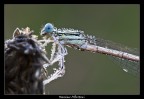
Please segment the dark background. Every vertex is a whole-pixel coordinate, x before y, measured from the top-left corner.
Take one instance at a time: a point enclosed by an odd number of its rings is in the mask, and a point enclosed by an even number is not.
[[[4,30],[5,30],[4,34],[5,40],[11,38],[14,30],[18,27],[21,28],[30,27],[38,36],[42,26],[49,22],[54,24],[58,28],[72,28],[82,30],[87,34],[94,35],[98,37],[125,45],[131,48],[138,48],[139,50],[140,44],[140,6],[137,4],[95,4],[36,4],[4,4]],[[90,95],[92,94],[96,95],[107,94],[109,95],[114,94],[140,94],[140,79],[123,71],[118,64],[116,64],[110,59],[105,55],[99,54],[95,54],[88,52],[84,52],[68,48],[68,54],[65,59],[66,71],[65,75],[63,77],[53,81],[46,86],[46,94],[53,94],[51,95],[59,94],[57,95],[80,94]],[[49,68],[52,69],[53,67]]]

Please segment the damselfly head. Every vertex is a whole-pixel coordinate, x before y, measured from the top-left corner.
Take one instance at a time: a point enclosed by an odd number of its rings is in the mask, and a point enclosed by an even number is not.
[[[54,30],[54,25],[50,23],[47,23],[42,29],[40,34],[43,35],[50,33],[52,33]]]

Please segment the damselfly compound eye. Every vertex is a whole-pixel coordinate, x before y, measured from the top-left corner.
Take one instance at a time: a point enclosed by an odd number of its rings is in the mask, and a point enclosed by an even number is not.
[[[51,23],[47,23],[43,28],[41,31],[41,35],[45,35],[47,33],[52,33],[54,31],[54,27]]]

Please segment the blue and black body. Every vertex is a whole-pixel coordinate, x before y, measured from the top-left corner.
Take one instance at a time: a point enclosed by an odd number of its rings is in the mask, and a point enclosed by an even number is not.
[[[41,35],[52,35],[50,36],[54,35],[60,43],[61,44],[67,45],[71,44],[69,45],[75,45],[73,46],[79,49],[81,49],[81,46],[87,43],[93,44],[93,45],[97,44],[94,42],[96,41],[95,36],[91,36],[87,35],[87,37],[84,33],[84,31],[77,30],[64,28],[60,29],[58,29],[51,24],[52,23],[47,23],[43,28],[41,31]]]

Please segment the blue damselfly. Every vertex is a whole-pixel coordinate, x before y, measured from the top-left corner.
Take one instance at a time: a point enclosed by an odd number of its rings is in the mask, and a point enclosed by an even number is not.
[[[69,47],[78,49],[82,51],[86,51],[95,52],[107,55],[111,57],[116,62],[121,63],[121,66],[125,72],[131,73],[135,75],[139,75],[140,69],[139,65],[140,65],[139,51],[137,51],[122,45],[117,43],[111,42],[113,41],[105,40],[100,38],[94,37],[96,36],[86,35],[85,36],[84,31],[71,29],[72,28],[64,28],[58,29],[51,24],[52,23],[48,23],[42,28],[41,33],[41,35],[46,36],[52,37],[53,40],[54,38],[54,42],[57,41],[57,44],[64,47],[61,47],[63,50],[64,52],[64,48],[65,45]],[[45,41],[47,41],[46,38]]]

